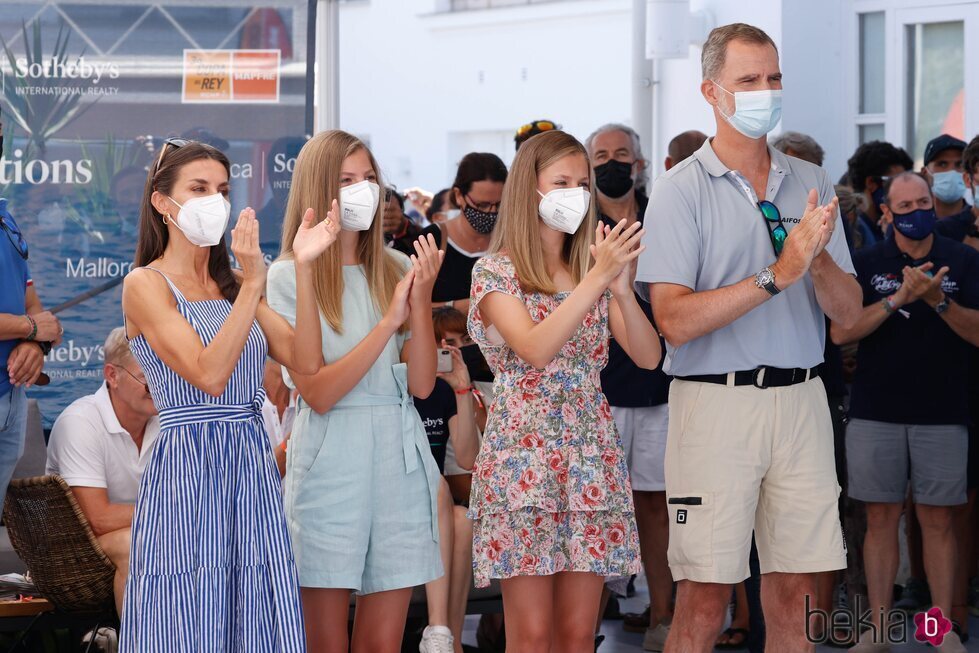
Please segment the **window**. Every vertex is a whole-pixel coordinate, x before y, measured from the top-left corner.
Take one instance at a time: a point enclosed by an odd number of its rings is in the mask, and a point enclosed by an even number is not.
[[[884,139],[885,105],[885,12],[859,13],[859,101],[857,121],[859,143]]]
[[[912,158],[920,165],[927,142],[941,133],[947,133],[965,139],[965,54],[964,23],[960,21],[910,24],[905,25],[906,49],[906,81],[905,85],[906,119],[906,142]]]

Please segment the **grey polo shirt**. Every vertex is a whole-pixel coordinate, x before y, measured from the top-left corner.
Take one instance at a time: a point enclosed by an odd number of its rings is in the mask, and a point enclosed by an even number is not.
[[[766,222],[759,209],[753,188],[737,171],[730,170],[717,158],[709,139],[696,153],[656,179],[644,221],[646,232],[642,242],[647,248],[638,261],[637,287],[645,294],[647,283],[666,283],[682,285],[699,292],[732,285],[752,276],[776,260]],[[730,324],[677,348],[667,345],[666,372],[673,375],[714,374],[753,369],[762,365],[786,368],[810,368],[824,361],[825,316],[817,301],[809,274],[802,280]],[[820,205],[830,202],[836,192],[823,169],[770,148],[771,163],[765,197],[779,208],[786,228],[790,232],[803,216],[810,188],[818,189]],[[845,272],[855,273],[842,229],[835,229],[826,250]]]

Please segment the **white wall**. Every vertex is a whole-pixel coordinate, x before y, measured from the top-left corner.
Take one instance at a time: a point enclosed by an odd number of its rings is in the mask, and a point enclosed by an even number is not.
[[[671,59],[662,61],[659,68],[660,73],[659,96],[653,109],[655,125],[654,132],[658,136],[653,155],[656,172],[663,171],[662,162],[666,155],[666,146],[672,137],[686,130],[697,129],[709,135],[714,134],[715,128],[713,113],[699,91],[702,78],[700,62],[701,50],[700,46],[691,46],[688,59]],[[714,27],[734,22],[745,22],[764,29],[781,48],[782,38],[782,0],[691,0],[691,11],[706,10],[711,14]]]
[[[436,190],[450,184],[459,157],[473,149],[497,152],[509,163],[513,155],[512,134],[518,126],[536,118],[552,118],[582,140],[597,126],[613,120],[631,124],[631,0],[575,0],[479,11],[438,13],[448,0],[366,0],[341,4],[340,41],[340,121],[343,128],[368,138],[389,179],[402,188],[417,185]],[[810,133],[827,151],[826,166],[834,180],[843,170],[849,153],[846,136],[851,116],[845,109],[843,22],[849,14],[844,0],[691,0],[691,11],[708,10],[714,26],[739,21],[762,27],[779,44],[784,81],[782,128]],[[688,59],[662,61],[659,69],[658,100],[654,110],[656,142],[648,154],[655,172],[661,171],[667,143],[675,135],[690,128],[713,134],[714,116],[700,94],[700,47],[690,46]]]
[[[340,40],[340,125],[344,129],[367,137],[387,176],[401,188],[418,185],[435,191],[450,184],[459,158],[471,146],[495,151],[509,163],[514,154],[512,135],[518,126],[537,118],[551,118],[582,139],[603,122],[629,120],[631,111],[630,76],[631,0],[574,0],[512,8],[436,14],[434,0],[372,0],[341,5]]]

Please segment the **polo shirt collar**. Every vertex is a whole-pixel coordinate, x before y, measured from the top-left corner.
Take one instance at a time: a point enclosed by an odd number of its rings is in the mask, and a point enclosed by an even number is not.
[[[713,177],[723,177],[731,171],[717,156],[712,146],[712,138],[707,138],[702,147],[693,154],[701,163],[706,171]],[[770,145],[767,146],[772,163],[771,168],[777,175],[786,175],[791,174],[791,167],[787,156]]]
[[[129,435],[127,431],[122,427],[115,413],[110,397],[107,385],[104,381],[100,388],[94,395],[96,405],[104,425],[107,432],[114,435],[119,434],[124,434]]]
[[[933,233],[933,242],[931,248],[924,258],[941,258],[947,255],[948,251],[948,243],[955,242],[942,236],[937,233]],[[883,241],[883,252],[885,257],[890,258],[904,257],[905,253],[901,251],[896,242],[896,238],[893,232]]]

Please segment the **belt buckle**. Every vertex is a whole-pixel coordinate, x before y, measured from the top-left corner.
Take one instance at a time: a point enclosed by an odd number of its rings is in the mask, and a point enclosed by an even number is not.
[[[753,372],[752,377],[752,385],[757,388],[762,389],[766,389],[769,387],[767,383],[768,379],[766,373],[766,379],[759,384],[759,379],[761,375],[762,371],[768,369],[764,366],[756,368]]]

